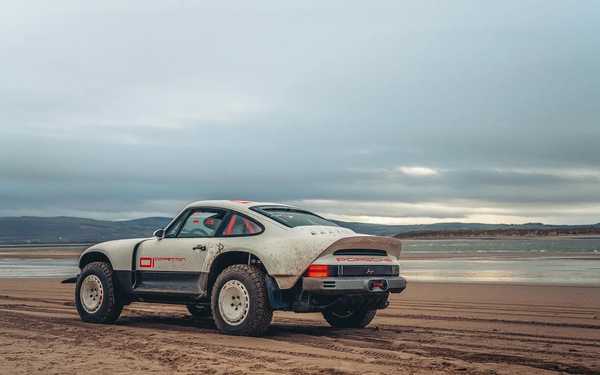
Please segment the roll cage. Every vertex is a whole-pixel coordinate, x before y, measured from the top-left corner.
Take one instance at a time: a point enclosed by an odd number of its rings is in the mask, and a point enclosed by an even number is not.
[[[214,235],[208,236],[198,236],[195,238],[220,238],[243,237],[256,236],[262,234],[265,230],[265,226],[258,221],[238,211],[226,208],[206,206],[201,206],[197,207],[189,207],[185,209],[168,224],[164,231],[163,238],[177,238],[185,223],[194,212],[205,210],[210,211],[220,212],[224,215],[222,220],[215,232]],[[261,229],[255,233],[243,234],[237,234],[227,233],[228,225],[236,220],[236,216],[241,217],[244,222],[248,222],[257,226]],[[178,225],[180,225],[173,234],[167,237],[167,233]]]

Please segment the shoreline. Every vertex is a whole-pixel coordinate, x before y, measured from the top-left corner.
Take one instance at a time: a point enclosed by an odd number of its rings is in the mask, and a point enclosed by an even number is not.
[[[405,252],[400,256],[401,273],[409,283],[427,283],[461,285],[495,285],[569,287],[577,286],[591,288],[600,286],[600,275],[597,271],[600,267],[600,254],[587,252],[534,252],[512,251],[493,251],[461,253],[454,252],[448,253],[421,251],[417,253]],[[23,279],[32,278],[41,279],[51,276],[66,278],[74,276],[78,273],[77,262],[80,253],[85,248],[34,248],[6,251],[0,250],[0,279]]]
[[[470,236],[456,237],[452,236],[448,237],[399,237],[391,236],[402,241],[457,241],[480,240],[549,240],[572,239],[589,239],[596,240],[600,239],[600,234],[593,235],[563,235],[533,236]]]
[[[413,252],[403,252],[400,257],[400,260],[417,260],[440,259],[483,259],[487,258],[502,259],[536,258],[569,259],[577,259],[600,260],[600,253],[586,252],[508,252],[504,251],[494,252],[489,252],[471,253]],[[66,258],[78,258],[82,251],[63,251],[50,250],[46,251],[10,251],[6,252],[0,251],[0,258],[43,259]]]
[[[422,259],[437,258],[441,259],[450,258],[479,258],[490,257],[499,258],[504,257],[508,258],[512,257],[525,258],[532,257],[573,258],[588,257],[591,259],[600,259],[600,250],[584,251],[556,251],[548,250],[528,251],[500,250],[466,251],[457,250],[455,251],[436,251],[418,250],[412,251],[404,249],[401,252],[400,259]],[[76,246],[36,246],[0,247],[0,258],[27,258],[42,257],[46,258],[59,257],[78,257],[80,253],[91,246]],[[437,240],[418,240],[422,242],[432,242]],[[453,241],[451,240],[439,240],[442,241]]]

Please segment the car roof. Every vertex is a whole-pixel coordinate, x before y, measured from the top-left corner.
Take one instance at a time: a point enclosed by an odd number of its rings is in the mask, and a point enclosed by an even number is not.
[[[268,202],[260,202],[245,200],[205,200],[201,201],[196,201],[191,203],[186,206],[186,208],[203,207],[213,207],[229,209],[240,211],[244,211],[248,210],[252,207],[257,206],[278,206],[296,208],[292,206],[284,204]]]

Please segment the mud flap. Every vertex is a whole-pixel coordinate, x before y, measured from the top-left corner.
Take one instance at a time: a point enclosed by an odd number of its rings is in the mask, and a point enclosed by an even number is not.
[[[60,282],[63,284],[72,284],[76,283],[79,276],[78,274],[77,276],[65,279]]]
[[[266,283],[269,301],[270,305],[274,310],[281,309],[287,309],[290,307],[289,304],[284,301],[283,296],[281,291],[278,287],[275,281],[270,276],[266,276]]]

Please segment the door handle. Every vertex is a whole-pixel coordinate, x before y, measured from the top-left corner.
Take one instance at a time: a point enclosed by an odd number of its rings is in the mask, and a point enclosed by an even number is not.
[[[197,245],[192,249],[195,250],[206,251],[207,249],[205,245]]]

